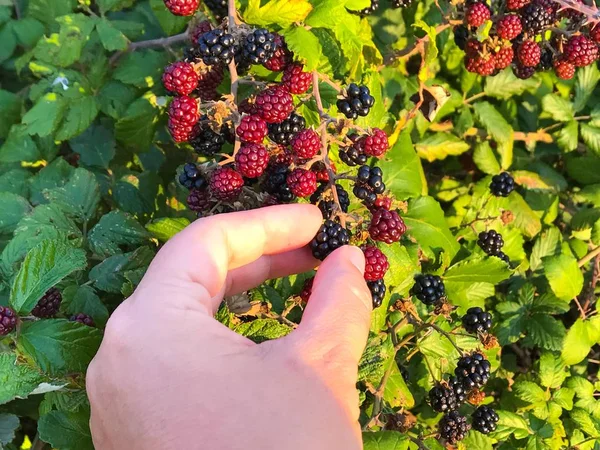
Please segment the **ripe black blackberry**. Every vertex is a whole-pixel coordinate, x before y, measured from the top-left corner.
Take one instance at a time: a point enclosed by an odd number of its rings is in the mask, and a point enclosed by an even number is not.
[[[295,197],[287,183],[287,177],[290,172],[289,167],[284,164],[274,164],[267,167],[265,179],[263,183],[263,189],[268,193],[272,195],[281,202],[288,203],[295,199]]]
[[[554,55],[551,49],[545,48],[542,51],[541,57],[540,58],[540,62],[537,67],[538,70],[543,71],[549,70],[553,68],[553,65]]]
[[[490,314],[479,307],[473,307],[468,309],[466,313],[462,318],[462,322],[463,326],[468,333],[476,334],[479,333],[486,333],[491,329],[492,325],[492,318],[491,314]]]
[[[409,7],[412,3],[413,0],[392,0],[391,2],[393,7],[396,8],[405,8]]]
[[[456,44],[460,49],[464,51],[466,46],[467,41],[469,37],[469,31],[466,26],[462,25],[453,27],[454,40]]]
[[[499,417],[495,410],[487,406],[480,406],[475,411],[472,416],[472,426],[474,430],[478,431],[483,434],[488,434],[496,430]]]
[[[449,387],[452,389],[459,405],[463,403],[466,399],[467,395],[467,391],[463,383],[456,377],[452,376],[448,382]]]
[[[193,149],[199,154],[207,156],[211,156],[221,151],[222,146],[225,142],[225,137],[221,134],[214,131],[207,123],[199,126],[194,132],[194,136],[190,139],[190,143]]]
[[[217,21],[221,21],[225,17],[227,16],[227,0],[203,0],[205,4],[212,13]]]
[[[235,41],[232,35],[225,32],[224,30],[217,28],[201,35],[198,40],[198,54],[206,65],[229,64],[233,58],[235,49],[234,50]]]
[[[438,383],[429,392],[429,402],[433,410],[437,412],[444,412],[456,410],[459,406],[459,403],[454,392],[451,387]]]
[[[503,247],[504,243],[502,236],[494,230],[490,230],[479,233],[478,239],[477,243],[484,252],[489,255],[495,255],[499,253]]]
[[[502,172],[501,174],[493,176],[490,185],[490,189],[493,195],[496,196],[506,197],[513,191],[515,187],[515,183],[513,177],[507,172]]]
[[[192,163],[186,163],[183,168],[183,170],[179,176],[179,183],[183,186],[188,189],[195,189],[199,190],[203,189],[207,186],[207,182],[202,175],[197,165]]]
[[[370,5],[367,7],[357,12],[357,14],[361,16],[365,16],[373,14],[379,7],[380,5],[380,1],[378,0],[371,0]]]
[[[372,296],[372,303],[374,309],[382,305],[383,300],[385,296],[386,290],[386,286],[383,279],[372,281],[368,281],[367,284]]]
[[[453,445],[465,438],[470,428],[466,418],[455,411],[451,411],[443,416],[438,425],[440,437],[452,445]]]
[[[331,218],[335,203],[332,194],[329,190],[324,198],[323,196],[329,187],[329,183],[321,183],[316,190],[310,197],[310,202],[318,206],[322,213],[324,218]],[[343,212],[347,214],[350,204],[350,199],[348,194],[342,186],[336,184],[335,186],[340,206]]]
[[[306,128],[306,120],[301,116],[296,113],[292,113],[289,117],[282,122],[276,123],[268,124],[269,133],[268,134],[269,138],[278,144],[285,145],[289,145],[293,136],[300,131]]]
[[[354,83],[352,83],[346,87],[344,98],[337,101],[337,109],[349,119],[355,119],[359,116],[367,116],[375,101],[374,97],[370,95],[370,90],[365,86],[359,86]]]
[[[62,294],[58,289],[54,288],[50,288],[42,297],[38,302],[31,312],[32,315],[39,318],[46,318],[55,316],[59,311],[62,300]]]
[[[353,167],[357,165],[365,165],[369,157],[361,151],[357,146],[353,145],[345,148],[340,148],[339,152],[339,156],[342,161],[349,166]]]
[[[383,181],[383,171],[378,167],[371,167],[364,165],[359,168],[357,175],[357,180],[353,190],[354,195],[361,200],[362,200],[368,205],[372,205],[377,199],[377,195],[385,192],[386,187]]]
[[[273,55],[276,49],[275,36],[267,30],[262,28],[259,28],[250,33],[247,34],[243,42],[242,47],[243,57],[254,64],[262,64],[269,60]]]
[[[467,390],[470,390],[484,386],[489,379],[491,366],[490,362],[480,352],[473,352],[472,354],[461,357],[458,362],[455,372],[457,379],[464,385]]]
[[[68,319],[73,322],[77,322],[94,328],[95,324],[92,317],[86,314],[82,313],[78,313],[78,314],[73,315]]]
[[[523,26],[523,30],[531,35],[539,34],[550,26],[554,20],[552,14],[543,6],[537,3],[533,2],[525,6],[521,11],[521,21]]]
[[[313,239],[310,244],[313,256],[319,260],[323,260],[331,253],[338,248],[349,243],[350,235],[348,231],[339,224],[331,220],[326,220],[321,226],[316,235]]]
[[[428,274],[420,274],[415,277],[415,283],[410,292],[426,305],[432,305],[440,301],[445,295],[445,287],[443,282],[439,276]]]

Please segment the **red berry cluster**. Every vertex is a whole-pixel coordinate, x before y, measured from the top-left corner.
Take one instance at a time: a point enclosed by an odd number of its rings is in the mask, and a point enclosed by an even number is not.
[[[598,59],[600,39],[600,25],[587,23],[582,15],[572,8],[561,9],[561,5],[553,0],[509,0],[505,2],[492,3],[493,7],[480,0],[467,0],[458,10],[459,17],[464,23],[454,28],[454,38],[457,45],[465,51],[465,66],[468,71],[484,76],[493,76],[503,69],[510,66],[517,77],[525,79],[534,75],[536,71],[554,70],[557,76],[562,79],[569,79],[574,77],[576,67],[583,67],[593,63]],[[478,40],[478,31],[492,27],[484,40]]]

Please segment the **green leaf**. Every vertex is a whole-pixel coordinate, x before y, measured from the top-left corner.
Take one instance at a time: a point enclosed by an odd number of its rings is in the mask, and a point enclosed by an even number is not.
[[[95,176],[90,172],[82,168],[77,168],[68,183],[63,187],[49,191],[46,195],[51,201],[55,202],[69,215],[74,217],[82,222],[88,222],[95,214],[100,198],[99,186]]]
[[[0,446],[8,444],[12,442],[15,437],[15,432],[20,425],[19,417],[13,414],[4,413],[0,413]]]
[[[391,358],[390,363],[393,364],[388,381],[386,384],[384,392],[384,400],[392,407],[397,407],[412,408],[415,404],[415,400],[400,371],[395,361]]]
[[[443,277],[444,281],[465,282],[483,282],[495,284],[506,279],[510,276],[511,272],[507,264],[498,258],[492,257],[464,260],[448,268]]]
[[[119,64],[114,73],[113,78],[126,84],[133,85],[139,88],[150,88],[156,85],[160,80],[165,65],[169,62],[165,53],[147,49],[130,53],[120,60]]]
[[[565,364],[570,365],[574,365],[579,363],[587,357],[593,345],[600,342],[600,320],[597,316],[587,320],[578,319],[569,329],[566,336],[562,350],[561,357]]]
[[[63,301],[66,305],[66,310],[68,314],[73,314],[84,313],[92,317],[96,326],[104,326],[108,319],[109,313],[107,308],[102,302],[92,287],[85,285],[77,287],[73,286],[63,291]],[[72,298],[67,298],[71,292],[73,296]]]
[[[521,94],[527,90],[536,88],[540,82],[532,78],[524,80],[517,78],[514,74],[510,67],[502,71],[496,76],[485,78],[485,87],[484,92],[489,96],[501,99],[507,99]]]
[[[542,98],[542,105],[543,111],[548,113],[552,119],[562,122],[568,122],[574,119],[574,112],[573,105],[567,100],[556,94],[548,94]]]
[[[0,163],[22,162],[34,162],[41,159],[41,155],[35,143],[27,131],[26,127],[20,126],[13,126],[10,131],[6,140],[0,147]]]
[[[135,2],[135,0],[98,0],[97,3],[99,7],[102,14],[104,14],[109,11],[118,11],[132,6]]]
[[[580,133],[582,139],[589,148],[591,150],[598,155],[600,155],[600,128],[591,126],[581,122],[580,127]]]
[[[99,107],[94,97],[90,96],[83,96],[69,102],[66,114],[62,123],[55,136],[56,140],[68,140],[80,134],[90,126],[96,117],[99,111]]]
[[[407,234],[415,239],[420,244],[424,251],[428,256],[433,257],[441,250],[445,252],[448,260],[452,259],[458,251],[460,246],[448,227],[443,211],[438,202],[431,197],[421,197],[409,201],[408,211],[403,217],[408,229]]]
[[[13,283],[10,298],[10,304],[18,313],[29,313],[45,292],[74,271],[84,269],[87,263],[84,251],[72,247],[66,243],[58,240],[45,240],[28,252]]]
[[[4,352],[0,354],[0,405],[5,404],[17,398],[25,398],[31,394],[41,383],[47,381],[43,375],[37,370],[27,364],[23,364],[22,360],[17,361],[17,354]]]
[[[480,102],[473,105],[477,121],[484,127],[487,132],[498,144],[498,152],[500,155],[502,169],[506,169],[511,166],[513,158],[513,130],[511,126],[494,106],[487,102]]]
[[[568,374],[565,370],[565,365],[561,359],[548,352],[544,352],[540,357],[540,366],[539,373],[541,386],[556,389],[560,387],[566,378]]]
[[[38,429],[40,438],[43,442],[48,442],[55,448],[63,450],[94,450],[89,424],[90,415],[88,411],[82,410],[75,412],[57,411],[53,411],[40,417],[38,425]]]
[[[22,122],[26,125],[26,129],[29,134],[36,134],[42,137],[50,135],[56,131],[67,109],[67,102],[61,97],[54,93],[47,93],[24,115]]]
[[[427,194],[427,185],[421,162],[415,151],[411,141],[409,133],[401,133],[400,137],[392,148],[385,154],[385,159],[381,160],[378,165],[384,171],[386,186],[394,195],[397,199],[404,200],[408,198]]]
[[[539,218],[536,214],[519,193],[514,191],[508,196],[509,205],[508,209],[513,212],[514,218],[512,225],[518,228],[527,238],[532,238],[540,232],[542,226]]]
[[[535,383],[530,381],[520,381],[515,383],[512,388],[520,399],[529,403],[535,404],[538,403],[544,403],[549,400],[550,395]]]
[[[573,151],[577,148],[578,140],[579,129],[577,121],[570,121],[563,127],[558,131],[556,141],[559,147],[563,150],[567,152]]]
[[[160,0],[150,0],[150,6],[162,29],[167,36],[179,33],[185,29],[189,21],[189,17],[176,16],[166,8],[164,1]]]
[[[146,229],[157,239],[162,242],[166,242],[176,234],[181,231],[191,223],[188,219],[182,217],[180,218],[162,218],[147,224]]]
[[[437,160],[442,160],[451,155],[455,156],[463,153],[470,149],[470,145],[452,134],[442,133],[437,133],[416,144],[416,149],[419,156],[431,162]]]
[[[44,34],[44,25],[37,20],[31,17],[23,17],[19,20],[13,23],[13,30],[18,41],[22,46],[28,48],[33,47]]]
[[[2,207],[0,210],[0,235],[5,234],[12,234],[21,218],[31,211],[31,207],[28,201],[22,197],[18,195],[6,192],[0,192],[0,203]]]
[[[73,139],[69,141],[71,148],[80,155],[80,163],[89,166],[101,167],[107,169],[116,152],[116,146],[115,139],[111,131],[101,125],[93,124],[81,134]]]
[[[233,330],[239,334],[248,338],[256,343],[260,343],[265,341],[279,338],[287,335],[293,330],[289,327],[281,323],[275,319],[258,319],[251,322],[242,323],[234,327]]]
[[[527,421],[522,416],[512,412],[503,410],[498,410],[497,412],[499,419],[497,429],[492,436],[498,440],[503,440],[512,435],[517,439],[522,439],[528,437],[530,433],[529,427]]]
[[[406,435],[402,433],[391,431],[381,431],[377,432],[363,432],[363,450],[408,450],[410,441]]]
[[[593,64],[577,70],[577,79],[575,85],[575,92],[574,107],[575,111],[581,111],[586,105],[597,84],[600,79],[600,72],[594,63]]]
[[[15,230],[15,235],[23,234],[32,236],[36,236],[51,231],[59,231],[64,233],[68,237],[81,237],[81,232],[73,221],[67,217],[56,204],[38,205],[30,214],[24,217],[18,224]]]
[[[0,62],[3,62],[9,59],[13,54],[16,48],[17,44],[17,40],[15,34],[13,30],[13,22],[9,22],[0,28],[0,42],[2,42],[2,46],[0,48]]]
[[[147,247],[141,247],[134,251],[123,254],[118,254],[107,258],[90,270],[89,277],[96,288],[106,292],[115,293],[121,293],[122,286],[127,280],[125,276],[128,272],[133,271],[142,275],[155,254]]]
[[[109,51],[125,50],[128,45],[128,40],[121,32],[112,26],[111,22],[104,18],[102,18],[97,20],[96,25],[96,30],[105,49]],[[165,3],[161,2],[163,7]]]
[[[28,15],[29,15],[44,23],[55,25],[55,20],[57,17],[66,15],[72,12],[77,4],[76,0],[64,0],[60,1],[52,0],[31,0],[28,4]]]
[[[544,269],[545,275],[549,282],[553,292],[559,298],[566,301],[570,301],[581,292],[583,285],[583,276],[575,258],[569,255],[563,254],[560,255],[543,257]]]
[[[552,401],[559,405],[562,409],[571,410],[573,407],[573,399],[575,392],[571,389],[564,387],[554,392],[552,399]]]
[[[137,90],[135,87],[127,85],[117,81],[111,80],[102,87],[97,96],[98,103],[101,111],[108,116],[116,120],[120,118],[125,112],[127,108],[137,97]]]
[[[429,68],[433,63],[437,61],[439,52],[436,43],[437,31],[435,26],[431,26],[421,20],[417,20],[412,26],[422,29],[426,33],[429,38],[425,46],[425,59],[422,64],[417,77],[421,82],[425,82],[430,78]]]
[[[589,184],[600,183],[600,158],[590,155],[589,156],[573,157],[567,158],[566,163],[566,167],[568,175],[582,184]]]
[[[102,337],[100,330],[63,319],[47,319],[47,320],[23,323],[17,341],[18,348],[30,357],[42,371],[51,375],[63,374],[73,372],[84,372],[97,351],[99,347]]]
[[[123,115],[115,125],[115,135],[117,140],[126,145],[140,151],[144,151],[148,149],[152,143],[158,119],[159,111],[149,98],[143,97],[132,102]]]
[[[587,412],[579,408],[575,408],[570,414],[571,419],[587,434],[591,436],[596,437],[600,436],[600,428],[597,423],[593,420]]]
[[[566,333],[565,327],[562,323],[551,316],[543,314],[534,314],[526,320],[525,325],[527,333],[526,343],[530,345],[536,345],[548,350],[560,350],[562,347],[562,343]]]
[[[149,236],[146,230],[132,217],[127,214],[120,211],[113,211],[103,216],[90,232],[89,239],[90,248],[93,253],[101,257],[111,256],[121,252],[121,246],[127,246],[140,245],[146,242]]]
[[[487,174],[492,175],[498,174],[501,170],[500,164],[490,145],[489,141],[484,141],[477,144],[474,151],[473,155],[473,159],[478,168],[483,172]]]
[[[122,177],[116,182],[114,190],[114,198],[120,208],[125,211],[134,214],[154,213],[156,199],[159,187],[161,181],[156,173],[147,171],[140,174],[134,173],[130,173]]]
[[[284,28],[297,22],[302,22],[312,10],[311,4],[306,0],[274,0],[267,2],[261,6],[260,0],[249,0],[248,5],[243,15],[245,20],[249,23],[264,26],[272,24],[276,24]]]
[[[14,93],[0,89],[0,138],[5,140],[8,135],[10,130],[13,125],[20,122],[21,112],[21,98]],[[0,161],[2,161],[1,150],[0,151]]]
[[[297,59],[305,65],[305,71],[311,71],[317,69],[319,62],[323,56],[323,50],[318,38],[310,31],[300,26],[295,26],[283,31],[286,43]]]

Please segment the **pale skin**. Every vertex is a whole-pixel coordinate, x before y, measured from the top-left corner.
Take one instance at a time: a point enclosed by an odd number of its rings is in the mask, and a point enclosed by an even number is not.
[[[359,248],[346,246],[334,251],[319,267],[312,292],[299,327],[286,337],[258,344],[231,331],[212,317],[224,297],[245,291],[269,279],[307,271],[319,264],[306,247],[322,223],[321,212],[315,206],[296,204],[222,215],[198,220],[174,237],[160,250],[134,294],[115,311],[107,325],[104,340],[87,373],[87,388],[91,405],[91,428],[95,447],[100,450],[162,450],[199,449],[222,450],[362,450],[361,434],[358,419],[357,366],[368,336],[371,310],[371,296],[363,278],[364,258]]]

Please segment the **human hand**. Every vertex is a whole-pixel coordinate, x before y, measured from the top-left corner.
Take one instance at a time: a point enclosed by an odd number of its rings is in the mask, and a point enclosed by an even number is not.
[[[253,288],[265,280],[310,270],[318,263],[305,246],[314,236],[322,221],[320,211],[312,205],[295,204],[216,216],[196,221],[170,240],[159,252],[133,295],[117,308],[108,323],[102,344],[88,371],[87,388],[91,406],[91,429],[96,449],[155,449],[268,450],[272,449],[351,450],[363,448],[358,420],[357,366],[368,336],[372,297],[363,278],[364,258],[359,248],[346,246],[335,251],[320,266],[301,323],[297,329],[284,338],[257,344],[233,332],[212,318],[223,298]]]

